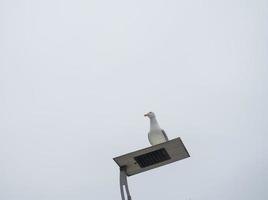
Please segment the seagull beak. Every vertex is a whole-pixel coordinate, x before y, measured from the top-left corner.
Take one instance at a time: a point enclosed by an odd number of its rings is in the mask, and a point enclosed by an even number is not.
[[[143,117],[148,117],[148,113],[147,113],[143,115],[145,116]]]

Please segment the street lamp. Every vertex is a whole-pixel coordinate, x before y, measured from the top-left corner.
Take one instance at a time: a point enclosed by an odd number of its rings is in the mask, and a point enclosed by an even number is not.
[[[131,200],[130,194],[127,181],[127,176],[131,176],[140,173],[159,167],[190,157],[190,156],[181,139],[177,137],[176,139],[170,140],[166,142],[162,143],[146,148],[136,151],[117,157],[113,158],[118,165],[120,169],[120,189],[122,200],[125,200],[124,187],[127,195],[127,200]]]

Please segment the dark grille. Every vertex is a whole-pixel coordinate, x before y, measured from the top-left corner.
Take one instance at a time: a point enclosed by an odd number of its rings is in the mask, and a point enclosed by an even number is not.
[[[163,162],[167,160],[171,159],[169,155],[165,149],[164,148],[148,153],[135,157],[134,158],[137,163],[138,163],[141,168],[144,168],[158,163]]]

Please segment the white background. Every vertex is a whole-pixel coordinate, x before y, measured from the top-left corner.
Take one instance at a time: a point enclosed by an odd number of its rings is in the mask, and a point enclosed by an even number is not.
[[[97,1],[83,0],[70,1],[50,0],[14,1],[0,0],[0,200],[98,200],[103,199],[120,200],[118,167],[111,158],[148,146],[147,134],[150,122],[142,116],[145,112],[154,111],[161,126],[170,138],[181,137],[190,153],[191,158],[129,178],[129,183],[133,200],[157,200],[170,199],[193,200],[267,200],[268,170],[268,122],[268,2],[264,0],[249,1],[241,0],[206,0],[202,1],[194,0],[171,1],[157,0],[101,0]]]

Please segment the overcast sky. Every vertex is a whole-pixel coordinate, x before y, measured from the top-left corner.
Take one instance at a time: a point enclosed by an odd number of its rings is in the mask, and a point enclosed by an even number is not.
[[[48,0],[44,1],[36,0],[12,1],[0,0],[0,200],[120,200],[119,183],[119,170],[112,158],[150,145],[147,136],[150,122],[142,116],[145,112],[154,111],[161,126],[171,138],[181,137],[191,156],[191,158],[128,178],[133,200],[166,200],[170,199],[191,200],[268,200],[268,166],[268,0],[206,0],[202,1],[194,0],[173,1],[161,0],[101,0],[97,1],[87,0]]]

